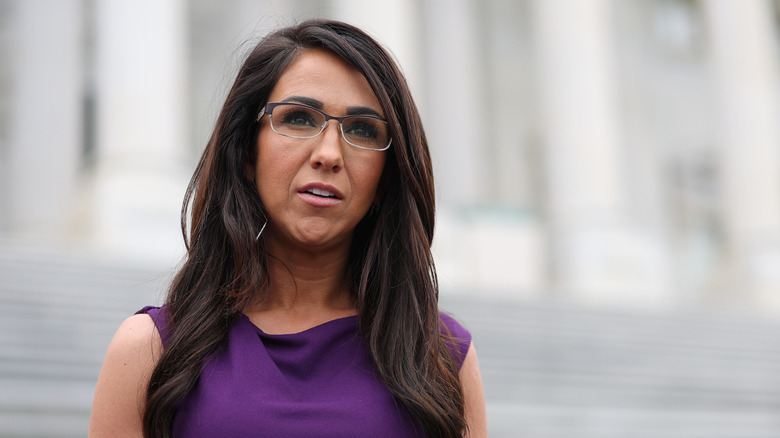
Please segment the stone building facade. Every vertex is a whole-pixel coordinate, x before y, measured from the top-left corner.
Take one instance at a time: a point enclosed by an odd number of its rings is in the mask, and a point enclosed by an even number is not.
[[[780,33],[778,3],[770,0],[442,0],[369,2],[356,0],[217,1],[193,0],[0,0],[0,234],[14,240],[57,243],[172,265],[182,254],[178,215],[185,188],[237,65],[253,40],[276,27],[312,17],[338,18],[363,27],[390,48],[403,67],[422,112],[435,162],[440,213],[434,250],[444,291],[648,306],[716,304],[780,308],[780,78],[777,64]]]

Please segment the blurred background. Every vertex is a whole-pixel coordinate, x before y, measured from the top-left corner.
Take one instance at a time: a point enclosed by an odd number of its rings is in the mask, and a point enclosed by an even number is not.
[[[314,17],[337,18],[362,27],[392,51],[406,75],[423,116],[434,160],[439,210],[434,246],[444,309],[451,311],[473,332],[482,364],[491,437],[780,437],[780,1],[768,0],[277,0],[0,0],[0,436],[85,436],[95,381],[106,346],[120,321],[144,305],[159,303],[184,252],[178,218],[184,191],[239,64],[257,40],[271,30]]]

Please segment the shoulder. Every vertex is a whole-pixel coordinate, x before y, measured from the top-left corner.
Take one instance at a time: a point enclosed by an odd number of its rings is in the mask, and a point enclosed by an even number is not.
[[[442,326],[441,329],[443,334],[455,337],[462,339],[471,339],[471,333],[457,320],[452,316],[442,311],[439,311],[439,315]]]
[[[144,314],[136,314],[123,321],[117,330],[109,346],[103,366],[104,370],[113,371],[121,370],[123,373],[134,372],[139,376],[150,374],[162,351],[162,344],[160,335],[150,315]]]
[[[468,352],[472,341],[472,335],[464,326],[453,317],[439,310],[439,315],[441,323],[440,331],[459,369],[461,368]]]
[[[162,352],[162,344],[159,333],[152,318],[146,314],[137,314],[126,319],[118,328],[108,348],[96,387],[91,415],[89,436],[93,437],[112,436],[110,437],[141,436],[141,415],[145,401],[145,390],[152,372]]]
[[[169,320],[167,307],[146,306],[137,312],[135,316],[141,316],[148,315],[147,319],[153,323],[152,327],[155,327],[161,340],[163,345],[167,345],[167,341],[170,334],[170,328],[168,321]]]
[[[160,343],[160,334],[153,319],[152,315],[139,313],[129,317],[122,322],[116,332],[109,348],[114,347],[116,348],[153,346]]]
[[[465,436],[468,438],[487,437],[487,421],[484,392],[476,351],[472,343],[469,348],[463,364],[459,372],[464,397],[465,407],[465,416],[468,427],[468,432]]]
[[[484,393],[476,350],[472,341],[472,335],[463,325],[454,318],[439,311],[442,324],[442,333],[446,338],[445,327],[449,330],[451,339],[455,342],[448,345],[458,366],[460,379],[464,397],[465,407],[465,416],[468,427],[467,438],[487,437],[487,425]]]

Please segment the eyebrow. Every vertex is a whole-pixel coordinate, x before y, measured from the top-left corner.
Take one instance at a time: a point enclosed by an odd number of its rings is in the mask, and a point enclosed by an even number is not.
[[[321,110],[324,108],[324,104],[320,101],[316,99],[303,96],[289,96],[280,102],[295,102],[304,104]]]
[[[322,110],[324,107],[324,103],[316,99],[304,96],[300,96],[294,95],[295,96],[290,96],[282,100],[281,102],[293,102],[300,103]],[[368,115],[377,117],[384,120],[384,117],[379,112],[372,108],[363,106],[348,106],[346,115]]]
[[[347,115],[372,115],[384,120],[384,117],[380,113],[373,109],[369,107],[359,106],[351,106],[347,108]]]

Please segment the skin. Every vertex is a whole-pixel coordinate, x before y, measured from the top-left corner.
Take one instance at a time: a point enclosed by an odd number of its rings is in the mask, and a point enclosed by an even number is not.
[[[152,372],[162,352],[162,344],[160,336],[151,318],[147,315],[133,315],[121,324],[109,346],[98,380],[92,406],[88,437],[142,438],[142,428],[142,414],[145,401],[145,392]]]
[[[268,213],[268,224],[264,232],[274,261],[269,265],[272,294],[264,301],[244,311],[254,323],[268,333],[299,332],[333,319],[356,314],[355,303],[345,277],[353,230],[376,200],[378,187],[387,153],[354,148],[341,137],[337,120],[330,120],[324,132],[312,139],[299,139],[282,136],[272,130],[269,117],[265,115],[260,121],[261,125],[257,141],[258,157],[253,173],[260,197]],[[365,78],[349,64],[329,52],[321,50],[307,50],[300,54],[278,81],[269,96],[268,102],[314,100],[322,104],[322,111],[334,115],[346,115],[349,107],[367,107],[384,117],[379,103]],[[314,206],[301,190],[311,184],[325,184],[337,192],[340,198],[333,206]]]
[[[313,139],[295,139],[282,136],[272,131],[267,116],[263,116],[257,140],[258,158],[254,167],[247,170],[247,175],[255,180],[259,194],[268,212],[268,223],[264,232],[272,256],[269,271],[272,292],[267,299],[249,306],[244,312],[251,321],[267,333],[296,333],[334,319],[357,314],[355,303],[346,281],[347,264],[353,229],[377,200],[377,191],[386,159],[386,153],[355,148],[342,140],[337,121],[331,120],[323,133]],[[149,315],[136,315],[127,319],[118,329],[109,347],[96,388],[89,430],[89,437],[142,437],[142,415],[149,378],[162,352],[161,339]],[[365,78],[355,69],[333,54],[322,50],[305,50],[281,77],[270,94],[269,102],[277,102],[297,96],[320,101],[324,112],[337,116],[346,115],[348,108],[361,107],[371,108],[383,117],[381,107]],[[476,351],[472,343],[460,373],[466,405],[467,436],[474,438],[487,436],[485,405]],[[338,192],[340,199],[326,206],[300,192],[311,183],[328,185]]]
[[[465,417],[468,427],[465,437],[470,438],[483,438],[488,436],[487,421],[484,393],[475,345],[471,343],[463,364],[459,372],[459,375],[464,394],[465,412]]]

